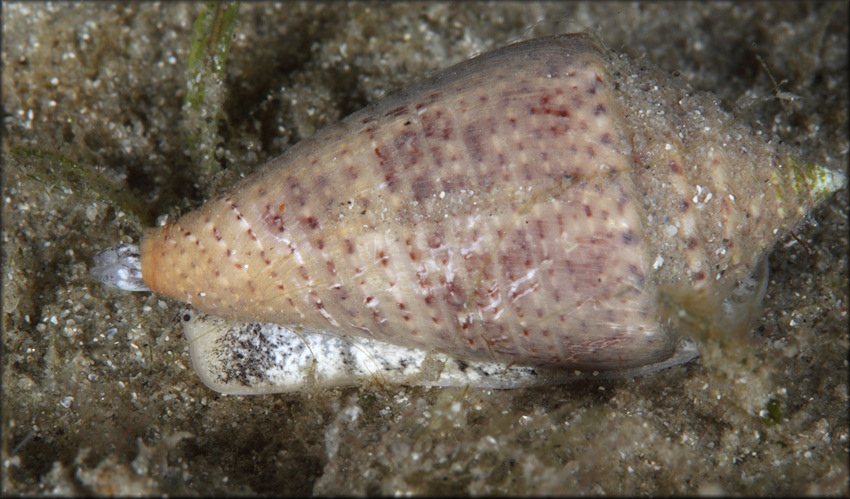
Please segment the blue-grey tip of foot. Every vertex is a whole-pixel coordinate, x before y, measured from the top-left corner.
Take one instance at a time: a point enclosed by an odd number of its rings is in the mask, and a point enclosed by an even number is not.
[[[141,268],[140,251],[138,246],[130,244],[120,244],[101,251],[94,258],[94,266],[90,272],[91,276],[97,280],[107,285],[128,291],[150,291],[144,281]]]

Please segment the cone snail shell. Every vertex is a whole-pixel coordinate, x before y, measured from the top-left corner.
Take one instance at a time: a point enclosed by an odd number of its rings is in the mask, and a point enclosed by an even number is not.
[[[514,44],[470,59],[371,105],[293,147],[231,190],[176,221],[149,231],[141,240],[140,271],[146,287],[222,318],[286,325],[362,337],[474,361],[572,370],[619,371],[663,363],[675,355],[680,328],[662,310],[682,292],[724,298],[750,276],[767,251],[817,203],[844,184],[842,174],[799,161],[785,147],[735,122],[710,95],[697,93],[663,73],[608,54],[586,34],[547,37]]]

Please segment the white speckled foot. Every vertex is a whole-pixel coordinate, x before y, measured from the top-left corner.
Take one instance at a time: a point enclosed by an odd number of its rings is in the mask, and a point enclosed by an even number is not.
[[[582,379],[599,379],[632,377],[686,362],[699,355],[693,340],[681,340],[675,354],[666,361],[634,369],[594,373],[504,365],[492,362],[462,361],[440,353],[428,352],[350,336],[339,337],[316,331],[297,331],[276,324],[235,323],[204,314],[186,305],[179,316],[188,340],[194,368],[205,385],[218,392],[243,395],[297,391],[317,387],[343,386],[366,382],[422,386],[468,386],[478,388],[505,389],[539,385],[554,385]]]

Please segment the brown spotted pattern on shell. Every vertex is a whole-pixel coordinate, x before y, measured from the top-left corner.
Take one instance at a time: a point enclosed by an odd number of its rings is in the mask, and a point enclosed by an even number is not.
[[[146,233],[141,245],[141,265],[146,286],[219,317],[306,327],[448,353],[460,359],[489,360],[509,364],[600,370],[626,369],[660,362],[672,355],[677,333],[662,316],[659,305],[668,289],[706,290],[722,298],[750,274],[768,249],[815,204],[844,182],[837,174],[793,160],[787,149],[737,124],[709,96],[694,94],[662,73],[610,56],[585,35],[565,35],[518,43],[459,64],[368,107],[294,147],[224,195],[175,222]]]

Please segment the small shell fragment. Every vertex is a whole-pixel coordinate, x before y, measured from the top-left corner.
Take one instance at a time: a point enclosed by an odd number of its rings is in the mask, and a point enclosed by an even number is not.
[[[394,383],[507,387],[567,381],[575,370],[630,377],[694,358],[696,346],[680,336],[726,326],[722,311],[748,309],[759,288],[750,279],[774,244],[819,202],[845,184],[844,175],[800,160],[790,149],[736,122],[711,95],[695,93],[663,72],[610,55],[586,35],[564,35],[521,42],[475,57],[373,104],[294,147],[233,189],[178,220],[147,232],[141,243],[141,271],[146,287],[228,320],[222,323],[188,311],[186,325],[196,369],[211,388],[232,393],[286,392],[316,381],[329,385],[382,377]],[[408,369],[434,361],[445,369],[423,374]],[[236,351],[248,344],[262,347]]]

